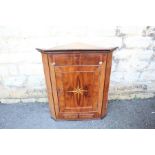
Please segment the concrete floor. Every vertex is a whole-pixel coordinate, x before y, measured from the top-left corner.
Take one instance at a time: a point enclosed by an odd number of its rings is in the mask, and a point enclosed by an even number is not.
[[[43,128],[57,128],[55,129],[61,128],[80,129],[78,128],[85,129],[100,129],[104,128],[113,129],[122,129],[139,128],[137,129],[146,128],[150,129],[149,128],[155,129],[155,98],[151,98],[153,99],[136,100],[132,100],[128,101],[127,100],[121,101],[110,101],[108,108],[108,114],[105,118],[101,120],[81,121],[55,121],[51,118],[49,113],[48,104],[42,103],[35,103],[7,104],[0,104],[0,129],[7,128],[11,129],[16,128],[25,129],[29,129],[36,128],[34,129]]]

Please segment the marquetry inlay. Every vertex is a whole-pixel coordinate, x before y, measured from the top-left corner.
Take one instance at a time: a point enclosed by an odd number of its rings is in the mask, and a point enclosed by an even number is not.
[[[78,95],[83,95],[83,92],[88,92],[88,90],[85,90],[81,88],[79,86],[73,90],[69,91],[66,92],[70,92]]]
[[[80,95],[83,95],[85,91],[86,92],[87,92],[89,91],[82,88],[80,88],[80,82],[78,78],[78,83],[77,87],[72,90],[69,90],[66,92],[71,93],[72,93],[78,96],[77,97],[78,102],[80,101],[79,98],[80,100]]]

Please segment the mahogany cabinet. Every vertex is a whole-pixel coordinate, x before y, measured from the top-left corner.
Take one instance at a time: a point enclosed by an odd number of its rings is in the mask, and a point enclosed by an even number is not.
[[[116,48],[105,49],[103,48],[99,48],[79,43],[69,45],[57,47],[50,49],[36,49],[41,52],[44,69],[45,76],[46,80],[47,89],[49,104],[50,109],[52,118],[60,120],[73,120],[94,119],[101,118],[105,116],[107,111],[108,93],[112,60],[112,53]]]

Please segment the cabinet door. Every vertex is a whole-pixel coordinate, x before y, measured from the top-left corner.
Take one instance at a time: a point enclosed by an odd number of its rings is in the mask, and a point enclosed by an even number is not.
[[[75,119],[80,117],[81,119],[86,118],[96,117],[100,115],[101,113],[103,95],[104,83],[105,67],[106,61],[101,59],[101,60],[97,62],[95,58],[93,63],[91,64],[83,63],[84,59],[81,63],[80,60],[79,59],[83,59],[84,58],[80,55],[78,61],[75,59],[75,55],[74,55],[72,60],[72,63],[67,65],[65,64],[58,64],[55,62],[51,62],[50,64],[51,76],[54,100],[56,113],[58,117],[71,118]],[[59,58],[58,56],[58,60],[60,60]],[[76,60],[76,62],[73,61],[74,60]]]

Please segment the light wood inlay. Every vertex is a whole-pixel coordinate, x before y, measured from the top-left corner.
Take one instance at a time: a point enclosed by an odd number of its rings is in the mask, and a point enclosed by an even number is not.
[[[80,95],[82,95],[86,92],[88,92],[88,90],[84,90],[83,88],[80,88],[80,81],[78,77],[77,82],[77,87],[73,89],[75,90],[68,90],[65,92],[72,93],[75,95],[77,95],[77,102],[79,106],[80,104]]]

